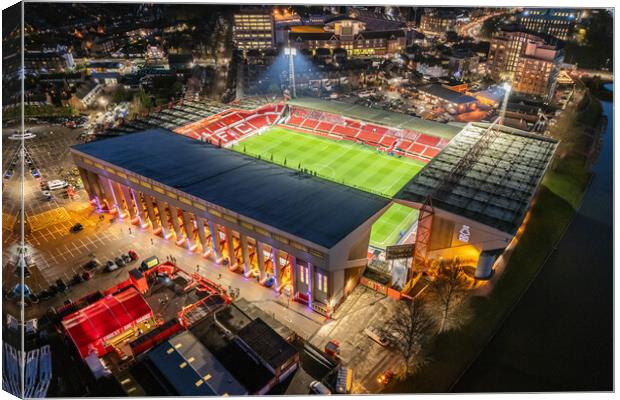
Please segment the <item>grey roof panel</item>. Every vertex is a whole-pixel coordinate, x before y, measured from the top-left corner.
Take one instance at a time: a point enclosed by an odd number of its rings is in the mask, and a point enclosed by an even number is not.
[[[307,175],[235,152],[217,147],[162,129],[153,129],[142,132],[76,145],[75,149],[89,155],[151,179],[242,215],[324,247],[330,248],[388,204],[389,199]]]

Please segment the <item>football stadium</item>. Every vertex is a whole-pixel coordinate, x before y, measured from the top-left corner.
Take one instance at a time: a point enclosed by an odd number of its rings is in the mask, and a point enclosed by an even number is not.
[[[229,104],[183,99],[107,131],[108,138],[74,146],[71,150],[93,207],[130,219],[132,223],[170,240],[278,292],[285,293],[328,317],[359,282],[389,296],[414,295],[416,283],[434,260],[451,257],[466,265],[477,279],[488,279],[498,258],[517,235],[557,146],[556,141],[493,123],[456,126],[423,120],[415,117],[340,102],[305,98],[281,101],[271,98],[251,98]]]

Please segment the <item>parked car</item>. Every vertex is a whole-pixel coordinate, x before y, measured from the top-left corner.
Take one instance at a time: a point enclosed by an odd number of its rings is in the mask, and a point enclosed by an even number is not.
[[[132,257],[127,254],[122,254],[121,257],[125,264],[128,264],[133,261]]]
[[[59,292],[64,292],[68,290],[68,287],[66,283],[60,278],[58,279],[57,279],[55,283],[57,288]]]
[[[112,260],[108,260],[105,265],[104,269],[106,272],[110,272],[115,270],[118,269],[119,266],[113,261]]]
[[[87,271],[90,271],[98,268],[101,264],[97,259],[93,258],[85,264],[84,264],[82,268]]]
[[[35,168],[31,170],[31,174],[32,174],[34,178],[41,178],[41,175],[39,170]]]
[[[389,384],[392,380],[394,376],[394,373],[390,370],[386,370],[385,372],[380,375],[379,376],[377,379],[378,383],[385,385]]]
[[[118,256],[117,258],[116,256],[115,263],[120,267],[122,267],[126,265],[125,261],[123,260],[122,256]]]
[[[132,258],[130,259],[134,260],[134,261],[138,259],[139,257],[136,251],[135,251],[131,249],[128,251],[128,255]]]
[[[12,177],[13,171],[9,169],[9,170],[6,171],[4,175],[4,179],[10,179]]]
[[[312,393],[323,395],[330,395],[332,394],[330,390],[322,383],[319,381],[312,381],[309,385],[309,389],[310,389]]]
[[[76,224],[72,226],[70,230],[72,233],[76,233],[81,231],[82,229],[83,231],[83,225],[80,223],[76,223]]]
[[[84,282],[85,281],[90,280],[93,276],[94,275],[93,272],[89,271],[86,271],[82,272],[81,276]]]

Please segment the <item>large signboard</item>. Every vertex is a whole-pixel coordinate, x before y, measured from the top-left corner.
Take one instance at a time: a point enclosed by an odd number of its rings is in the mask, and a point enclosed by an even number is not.
[[[414,244],[402,244],[400,245],[386,246],[386,259],[389,260],[398,259],[409,258],[413,257],[414,248]]]
[[[360,284],[361,284],[375,291],[383,294],[387,294],[387,290],[388,290],[387,286],[381,284],[373,280],[369,279],[366,277],[362,276],[360,279]]]

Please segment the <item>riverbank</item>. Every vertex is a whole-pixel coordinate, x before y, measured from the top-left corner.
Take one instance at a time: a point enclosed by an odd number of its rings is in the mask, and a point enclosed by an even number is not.
[[[596,143],[597,137],[595,125],[601,117],[600,104],[586,92],[581,100],[565,112],[553,133],[562,142],[550,171],[546,175],[531,212],[531,216],[502,276],[490,296],[472,298],[474,317],[462,330],[439,334],[429,349],[431,361],[410,379],[396,383],[385,391],[392,393],[415,392],[447,392],[486,346],[536,277],[557,244],[563,236],[581,202],[591,176],[588,166],[589,149]]]

